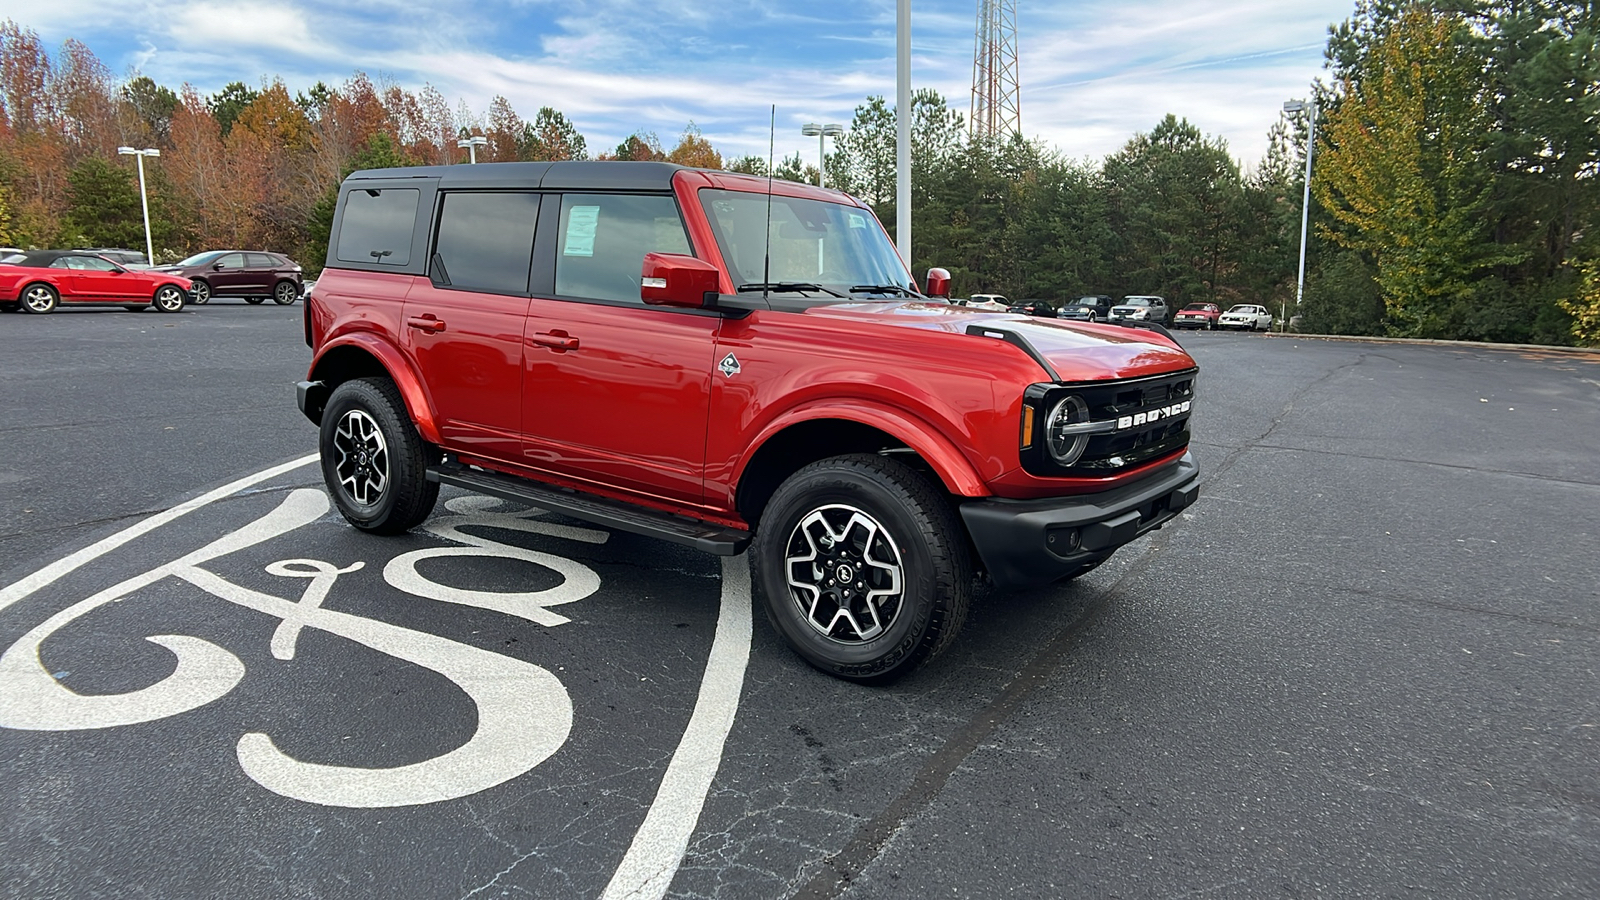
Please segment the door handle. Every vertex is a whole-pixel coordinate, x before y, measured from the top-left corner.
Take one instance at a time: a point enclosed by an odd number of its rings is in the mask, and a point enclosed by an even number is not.
[[[530,336],[530,340],[535,344],[551,348],[559,352],[579,349],[579,339],[558,330],[546,333],[536,333]]]
[[[446,330],[446,323],[430,314],[420,316],[409,317],[407,321],[408,326],[429,333],[438,333]]]

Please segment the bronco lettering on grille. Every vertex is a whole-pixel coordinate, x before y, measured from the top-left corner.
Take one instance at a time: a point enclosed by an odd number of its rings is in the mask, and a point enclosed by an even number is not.
[[[1192,401],[1185,401],[1176,404],[1130,415],[1119,417],[1116,423],[1117,430],[1148,424],[1187,413],[1190,409]]]

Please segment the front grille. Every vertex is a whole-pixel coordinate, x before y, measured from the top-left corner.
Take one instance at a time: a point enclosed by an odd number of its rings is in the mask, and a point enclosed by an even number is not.
[[[1082,456],[1070,467],[1061,466],[1046,450],[1044,430],[1049,413],[1066,394],[1075,394],[1087,404],[1091,422],[1116,421],[1195,400],[1195,368],[1178,373],[1131,381],[1033,385],[1029,390],[1027,402],[1036,404],[1035,434],[1021,455],[1024,468],[1034,474],[1055,477],[1103,477],[1125,471],[1150,460],[1186,447],[1190,436],[1189,423],[1192,410],[1090,437]]]

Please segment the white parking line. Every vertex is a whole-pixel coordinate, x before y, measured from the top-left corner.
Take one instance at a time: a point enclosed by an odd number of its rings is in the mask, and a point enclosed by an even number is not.
[[[236,480],[136,523],[62,559],[0,590],[0,611],[5,609],[99,557],[147,533],[194,511],[249,487],[319,460],[319,454],[310,454]]]
[[[731,729],[738,706],[751,644],[752,615],[747,558],[743,555],[723,558],[723,588],[718,624],[698,699],[686,731],[668,766],[655,799],[622,862],[604,892],[601,900],[658,900],[665,895],[681,863],[721,759],[725,741]]]

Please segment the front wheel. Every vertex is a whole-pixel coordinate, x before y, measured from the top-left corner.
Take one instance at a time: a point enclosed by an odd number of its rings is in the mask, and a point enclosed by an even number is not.
[[[212,289],[208,282],[200,279],[194,279],[192,289],[193,303],[197,305],[204,305],[208,303],[212,296]]]
[[[285,280],[277,283],[274,288],[273,299],[277,305],[291,305],[299,296],[299,290],[293,282]]]
[[[966,540],[950,504],[917,472],[900,462],[875,455],[855,454],[828,458],[802,468],[781,484],[764,511],[751,550],[752,579],[773,625],[808,664],[843,679],[868,684],[890,683],[928,661],[946,648],[964,623],[970,599],[972,575]]]
[[[38,314],[50,313],[56,309],[59,304],[59,293],[52,287],[43,283],[32,285],[25,289],[22,296],[22,308],[29,313]]]
[[[362,530],[378,534],[400,534],[426,520],[437,500],[439,485],[426,479],[427,465],[438,458],[437,450],[424,442],[416,431],[397,388],[387,378],[367,378],[343,382],[331,393],[322,417],[319,446],[325,482],[339,510],[351,524]]]
[[[180,312],[185,306],[185,300],[184,291],[173,285],[165,285],[158,289],[154,297],[154,306],[160,311],[166,313],[173,313]]]

